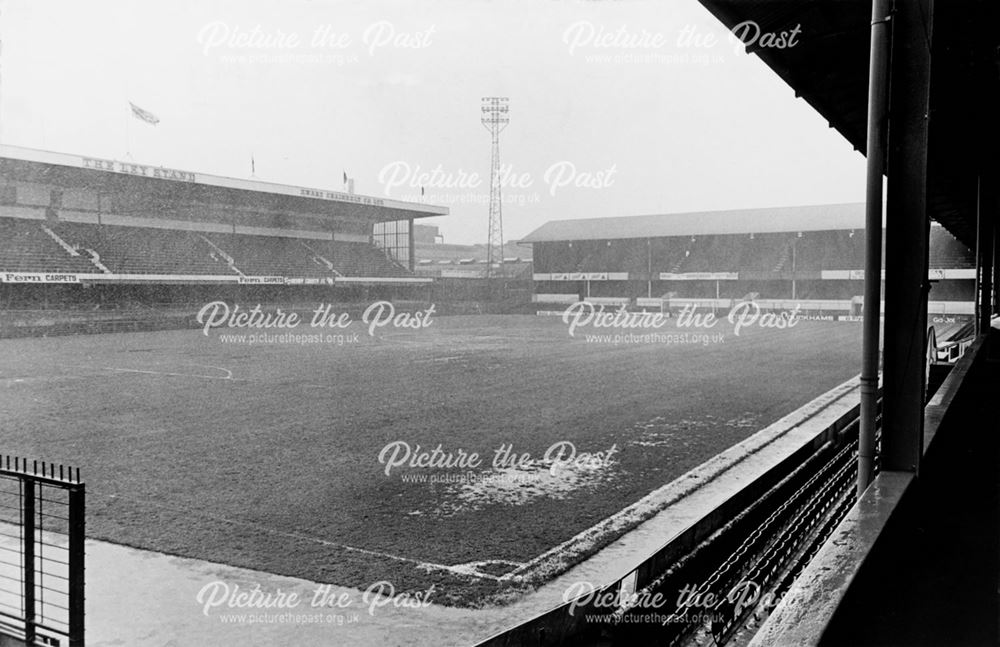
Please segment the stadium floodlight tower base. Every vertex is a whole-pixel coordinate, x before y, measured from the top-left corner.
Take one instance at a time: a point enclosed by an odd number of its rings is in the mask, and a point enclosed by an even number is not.
[[[509,97],[482,97],[481,122],[491,135],[491,167],[488,244],[485,275],[487,279],[504,277],[503,252],[503,238],[499,136],[509,122]]]

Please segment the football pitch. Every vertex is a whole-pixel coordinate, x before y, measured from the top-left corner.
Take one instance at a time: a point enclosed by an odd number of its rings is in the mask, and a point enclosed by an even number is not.
[[[559,317],[521,316],[439,316],[425,329],[383,328],[371,335],[360,322],[313,340],[275,334],[254,344],[227,331],[190,330],[0,340],[0,408],[3,452],[79,466],[88,487],[88,536],[137,547],[363,589],[377,581],[390,580],[398,591],[435,589],[434,602],[473,606],[499,601],[539,583],[510,576],[529,573],[537,558],[859,372],[861,325],[853,323],[802,321],[790,329],[745,328],[737,336],[725,321],[711,331],[724,337],[689,341],[588,339],[580,329],[571,337]],[[594,552],[629,528],[620,527],[593,540]]]

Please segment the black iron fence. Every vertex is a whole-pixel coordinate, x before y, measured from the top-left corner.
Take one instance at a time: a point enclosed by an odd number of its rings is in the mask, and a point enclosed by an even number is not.
[[[0,634],[11,636],[30,646],[82,647],[84,643],[84,575],[85,485],[81,482],[79,470],[50,463],[0,455]]]

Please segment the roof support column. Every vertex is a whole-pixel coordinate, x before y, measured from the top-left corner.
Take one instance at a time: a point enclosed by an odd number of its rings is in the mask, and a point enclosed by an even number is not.
[[[873,0],[872,14],[866,154],[867,159],[865,235],[865,276],[863,310],[862,366],[860,379],[861,391],[857,491],[859,499],[873,478],[875,455],[875,438],[877,429],[880,333],[883,199],[883,178],[885,170],[885,155],[888,97],[888,67],[890,48],[889,0]]]
[[[977,334],[983,334],[989,330],[992,311],[992,304],[994,269],[995,223],[997,211],[996,173],[994,165],[990,165],[984,173],[979,176],[977,210],[977,248],[976,261],[977,269],[976,300]]]
[[[413,217],[407,220],[408,250],[408,263],[407,265],[410,272],[415,272],[415,252],[414,221]]]
[[[894,471],[918,471],[923,447],[923,412],[926,387],[926,366],[929,220],[927,206],[928,130],[931,65],[930,54],[934,0],[895,0],[893,17],[890,95],[890,118],[887,149],[888,178],[886,229],[885,330],[892,333],[884,335],[882,469]]]
[[[993,243],[993,278],[992,282],[993,288],[993,292],[994,314],[1000,314],[1000,196],[998,196],[997,210],[994,214]]]

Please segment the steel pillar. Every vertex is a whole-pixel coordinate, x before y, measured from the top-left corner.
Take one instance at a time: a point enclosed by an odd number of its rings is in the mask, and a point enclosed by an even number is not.
[[[927,206],[928,141],[931,63],[930,50],[933,34],[934,0],[895,0],[893,17],[890,95],[891,112],[887,146],[888,176],[886,229],[885,319],[884,329],[882,469],[918,472],[923,448],[923,414],[926,385],[926,360],[929,216]]]
[[[865,275],[863,311],[863,329],[858,467],[857,491],[859,498],[872,480],[874,470],[879,368],[882,249],[883,183],[887,122],[889,39],[890,31],[889,0],[875,0],[873,4],[869,80],[869,97],[866,151],[867,163],[866,204]]]
[[[992,311],[993,282],[994,274],[995,221],[997,210],[997,192],[995,184],[996,175],[991,168],[979,177],[977,208],[977,237],[976,262],[977,266],[976,301],[977,333],[983,334],[989,330]]]

